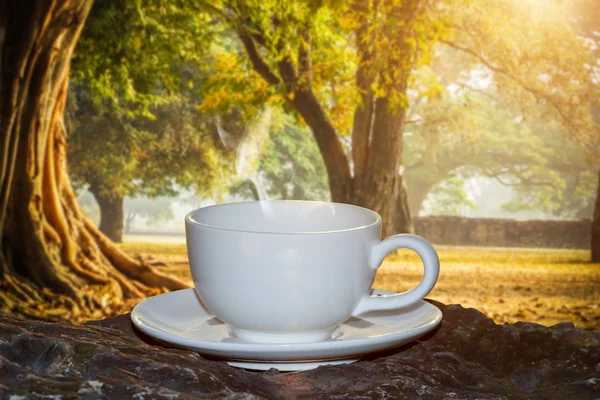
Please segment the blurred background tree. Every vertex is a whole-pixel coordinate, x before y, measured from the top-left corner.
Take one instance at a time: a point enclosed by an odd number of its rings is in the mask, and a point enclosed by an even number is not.
[[[126,198],[124,202],[125,222],[124,232],[127,233],[131,232],[132,225],[137,218],[144,218],[147,222],[148,225],[155,225],[159,223],[174,218],[173,205],[174,198],[162,196],[163,197],[150,198],[146,197],[140,198]]]
[[[124,222],[124,197],[141,197],[174,196],[180,190],[192,187],[200,194],[211,195],[215,187],[223,184],[230,159],[217,145],[214,124],[199,111],[199,87],[208,72],[208,65],[203,55],[208,51],[214,34],[206,20],[189,9],[169,2],[152,2],[141,5],[135,2],[99,2],[93,7],[80,39],[72,66],[68,114],[70,175],[76,188],[87,188],[97,201],[100,211],[100,230],[113,241],[121,242]]]
[[[593,166],[586,157],[581,157],[582,149],[574,141],[568,140],[568,134],[560,124],[534,115],[520,115],[511,108],[494,88],[479,89],[471,88],[465,82],[453,81],[441,87],[438,97],[428,99],[416,98],[409,112],[409,123],[406,128],[404,154],[410,207],[414,215],[419,215],[424,201],[429,196],[442,195],[446,201],[455,202],[457,209],[462,205],[474,206],[465,194],[464,187],[467,180],[481,177],[492,178],[515,191],[515,198],[503,206],[510,211],[539,210],[549,215],[565,218],[590,218],[592,213],[591,207],[596,192],[591,171]],[[441,61],[446,65],[450,64],[450,59]],[[429,69],[418,74],[430,73]],[[448,214],[447,210],[440,213]]]

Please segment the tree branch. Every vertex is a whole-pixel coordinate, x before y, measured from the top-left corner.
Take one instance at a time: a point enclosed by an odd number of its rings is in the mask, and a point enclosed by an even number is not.
[[[311,38],[309,34],[308,29],[305,28],[301,34],[303,40],[299,47],[298,52],[299,68],[299,74],[302,78],[306,77],[306,84],[310,86],[312,83],[312,71],[311,48]]]
[[[242,42],[255,70],[271,85],[280,85],[280,90],[284,98],[300,114],[312,131],[326,166],[333,200],[344,201],[351,175],[348,161],[341,142],[323,107],[310,87],[297,85],[298,81],[298,74],[295,65],[289,57],[285,57],[276,63],[279,76],[276,75],[259,54],[257,44],[269,49],[266,37],[259,31],[249,31],[244,25],[244,21],[238,20],[235,27],[239,37]],[[276,43],[278,54],[285,54],[282,43]],[[277,19],[272,22],[278,24]]]
[[[507,171],[495,172],[489,169],[484,169],[485,174],[490,178],[496,179],[498,182],[504,186],[510,187],[514,187],[527,185],[532,186],[546,186],[552,188],[555,186],[550,182],[534,181],[529,178],[523,176],[517,172],[513,171]],[[518,182],[513,183],[504,181],[502,177],[508,175],[512,175],[518,179]]]
[[[561,106],[556,103],[552,97],[527,83],[523,80],[506,69],[497,66],[478,53],[466,47],[458,45],[452,41],[446,40],[441,40],[439,41],[458,51],[460,51],[473,57],[490,70],[494,72],[505,76],[517,83],[517,84],[537,98],[543,100],[555,109],[555,110],[565,122],[570,122],[570,119],[564,113]]]
[[[495,103],[499,103],[501,99],[499,99],[492,94],[483,89],[481,89],[475,88],[467,84],[460,82],[453,82],[454,84],[467,90],[481,95],[495,102]]]
[[[265,62],[260,55],[253,38],[242,26],[238,26],[237,32],[239,37],[242,42],[255,71],[265,79],[270,85],[276,85],[280,83],[279,78],[272,72],[270,68]]]
[[[422,157],[420,160],[406,167],[406,171],[410,171],[423,165],[424,165],[424,160]]]
[[[298,75],[295,67],[290,59],[285,59],[278,62],[277,63],[278,68],[279,72],[285,83],[288,91],[293,92],[297,90],[296,84],[298,81]]]

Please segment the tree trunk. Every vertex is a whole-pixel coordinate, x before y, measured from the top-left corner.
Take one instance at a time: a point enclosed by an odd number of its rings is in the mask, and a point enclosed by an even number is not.
[[[407,204],[398,205],[406,202],[406,189],[401,172],[402,163],[403,129],[405,113],[404,109],[393,110],[389,105],[388,97],[376,99],[372,137],[369,149],[368,166],[361,175],[355,177],[354,188],[350,202],[376,211],[382,216],[382,235],[386,237],[396,233],[411,232],[412,223]],[[403,231],[398,231],[399,227]],[[401,214],[396,213],[400,210]]]
[[[396,233],[414,233],[413,215],[416,215],[411,212],[409,204],[409,198],[407,188],[403,173],[399,177],[400,183],[398,194],[396,213],[396,221],[395,219],[396,227]]]
[[[309,125],[318,144],[327,169],[332,201],[357,205],[376,211],[382,216],[382,231],[384,236],[405,232],[412,232],[412,221],[407,203],[406,188],[399,171],[402,163],[403,128],[406,110],[400,108],[395,110],[389,106],[387,97],[377,99],[376,106],[377,112],[374,119],[372,138],[368,151],[366,166],[362,173],[354,177],[350,173],[349,163],[335,130],[323,111],[314,94],[307,90],[301,90],[296,92],[291,102]]]
[[[600,262],[600,171],[599,173],[598,186],[597,190],[597,194],[594,211],[592,223],[591,228],[591,260],[596,263]]]
[[[269,84],[277,87],[286,99],[310,127],[326,166],[332,201],[358,205],[377,211],[383,219],[382,234],[386,236],[403,231],[412,231],[412,222],[407,201],[406,190],[400,170],[402,163],[402,146],[405,115],[405,104],[390,104],[391,100],[406,97],[409,77],[414,67],[416,49],[411,47],[415,35],[414,26],[425,3],[417,0],[394,4],[388,27],[389,49],[382,58],[387,62],[377,67],[370,61],[369,38],[371,29],[368,19],[362,20],[357,32],[357,45],[361,61],[356,76],[361,102],[355,113],[352,141],[352,164],[346,154],[339,135],[312,89],[310,67],[310,63],[297,63],[290,57],[275,61],[276,71],[264,60],[259,47],[273,45],[280,47],[281,43],[273,43],[252,27],[252,21],[241,15],[238,21],[244,21],[250,28],[238,23],[234,25],[255,71]],[[371,85],[377,77],[386,90],[385,97],[376,98]],[[302,49],[302,58],[310,57],[310,40]],[[405,70],[389,72],[395,66],[405,66]],[[359,2],[365,11],[369,9],[368,2]]]
[[[120,195],[114,195],[108,194],[97,188],[92,185],[89,189],[98,204],[100,211],[100,221],[99,228],[102,233],[114,242],[122,242],[124,219],[124,197]]]
[[[410,185],[410,191],[408,197],[408,203],[410,211],[413,216],[419,216],[420,211],[423,207],[424,200],[425,200],[430,190],[427,189],[431,189],[423,186],[422,186],[420,185],[422,184]]]
[[[293,99],[290,102],[303,118],[312,131],[327,169],[332,201],[345,203],[349,201],[349,196],[352,189],[352,180],[349,163],[341,142],[334,127],[322,108],[313,92],[310,90],[303,89],[295,92]]]
[[[414,175],[418,174],[418,170],[416,170],[406,177],[407,185],[409,189],[408,202],[411,214],[414,216],[417,216],[422,208],[424,201],[427,196],[438,182],[434,182],[434,180],[416,179],[415,180]],[[413,177],[413,179],[410,179],[409,176],[413,176]]]
[[[356,32],[356,41],[361,62],[357,72],[356,83],[361,95],[361,103],[355,112],[352,136],[354,170],[353,187],[350,202],[375,210],[381,215],[383,221],[382,232],[383,236],[413,231],[412,219],[408,203],[407,190],[403,174],[403,137],[406,112],[406,105],[397,99],[407,97],[408,80],[414,66],[416,51],[407,39],[414,37],[414,26],[423,4],[418,0],[401,2],[391,8],[389,17],[396,22],[386,27],[390,29],[386,33],[389,49],[379,49],[384,53],[377,55],[378,60],[383,63],[379,70],[373,71],[372,39],[368,20],[362,20]],[[384,97],[375,98],[371,86],[376,80],[385,93]],[[366,7],[366,2],[357,2],[358,6]]]
[[[137,299],[169,289],[186,288],[183,282],[158,272],[149,266],[138,262],[123,253],[94,226],[78,205],[66,171],[66,133],[64,123],[64,111],[67,93],[69,65],[73,50],[91,5],[91,0],[40,1],[35,0],[4,0],[0,5],[0,309],[17,314],[46,319],[63,319],[77,321],[109,315],[119,311],[124,299]]]
[[[134,221],[137,215],[138,214],[136,214],[132,212],[128,212],[127,217],[126,215],[125,221],[124,232],[127,233],[131,233],[131,229],[133,221]]]
[[[260,200],[267,200],[265,199],[261,199],[260,197],[258,186],[256,180],[250,179],[248,179],[247,182],[249,183],[249,187],[252,193],[253,199],[253,200],[257,201]]]

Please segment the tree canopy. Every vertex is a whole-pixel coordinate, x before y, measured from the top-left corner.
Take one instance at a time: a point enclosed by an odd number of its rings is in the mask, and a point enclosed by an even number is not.
[[[206,78],[208,67],[204,55],[211,45],[214,33],[202,14],[196,14],[186,5],[175,2],[151,1],[147,2],[98,2],[93,6],[73,60],[68,115],[70,173],[76,187],[88,187],[101,206],[101,228],[111,239],[119,241],[123,222],[123,197],[128,196],[147,196],[174,195],[178,190],[192,186],[201,194],[211,194],[214,187],[221,184],[221,173],[228,168],[228,156],[216,145],[213,123],[199,111],[199,87]]]
[[[406,207],[398,206],[406,195],[402,171],[407,167],[401,158],[406,111],[411,104],[411,91],[417,92],[429,102],[441,94],[442,79],[455,80],[476,90],[482,81],[493,87],[519,117],[529,119],[539,118],[553,120],[591,158],[595,155],[597,131],[589,110],[596,91],[590,74],[591,50],[564,17],[571,11],[569,2],[551,0],[546,2],[505,0],[469,2],[459,1],[394,0],[375,2],[355,0],[328,2],[298,1],[249,1],[224,0],[214,3],[203,2],[204,8],[214,21],[223,24],[236,33],[239,42],[222,50],[221,58],[228,59],[230,68],[223,72],[232,89],[248,82],[246,89],[257,94],[248,98],[273,98],[298,114],[311,129],[325,163],[333,200],[349,202],[375,209],[387,219],[411,220]],[[463,54],[468,68],[460,70],[447,65],[444,72],[419,78],[416,73],[421,66],[431,66],[441,46]],[[233,90],[221,92],[212,87],[213,101],[204,103],[205,110],[211,107],[251,106],[251,102],[244,105]],[[260,76],[264,84],[250,84]]]
[[[570,136],[566,126],[555,119],[547,118],[546,105],[539,103],[528,108],[526,113],[505,96],[490,80],[471,78],[472,67],[470,61],[452,49],[441,48],[431,66],[422,67],[415,74],[419,87],[424,87],[433,79],[439,82],[436,97],[425,97],[417,91],[412,92],[406,132],[404,152],[411,210],[418,214],[426,195],[440,195],[446,202],[469,205],[463,189],[466,179],[478,177],[490,177],[516,190],[517,198],[505,205],[507,210],[538,209],[552,215],[573,218],[590,216],[590,201],[594,196],[590,179],[597,162],[581,156],[582,148]],[[441,67],[449,65],[462,74],[457,74]],[[449,211],[448,205],[441,208]]]

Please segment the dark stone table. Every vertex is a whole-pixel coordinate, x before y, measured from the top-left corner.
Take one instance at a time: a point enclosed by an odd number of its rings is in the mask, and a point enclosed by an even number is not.
[[[6,314],[0,314],[0,396],[4,399],[67,399],[71,398],[152,399],[261,399],[298,398],[319,399],[600,399],[600,333],[581,330],[568,323],[547,327],[530,323],[499,326],[478,311],[455,305],[448,306],[432,302],[444,312],[444,320],[438,329],[416,342],[387,352],[369,355],[358,363],[339,366],[326,366],[306,372],[280,373],[276,370],[259,373],[229,367],[225,362],[208,360],[193,352],[167,348],[134,331],[127,314],[81,326],[25,320]]]

